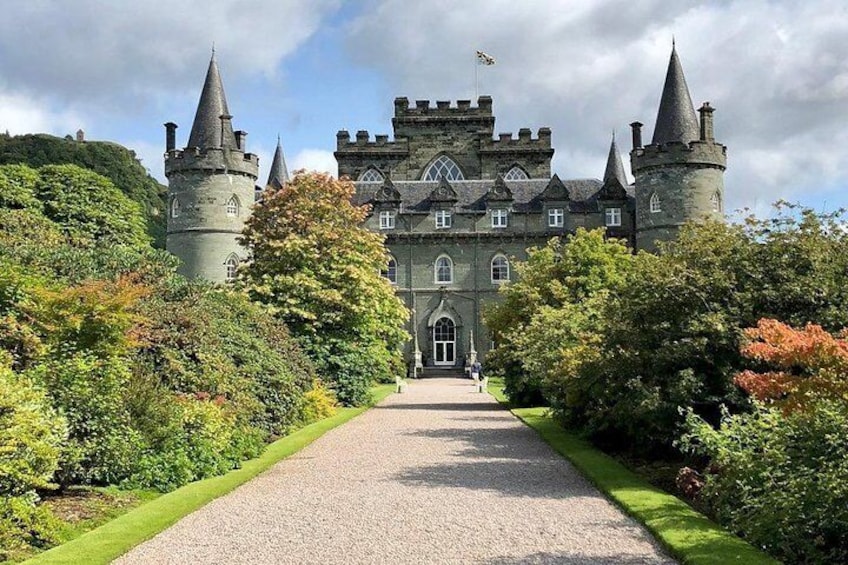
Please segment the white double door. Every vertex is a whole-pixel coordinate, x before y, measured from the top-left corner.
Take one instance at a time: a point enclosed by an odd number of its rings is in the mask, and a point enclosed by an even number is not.
[[[435,366],[453,366],[456,361],[456,328],[454,322],[450,318],[444,317],[438,320],[433,328],[433,340],[434,362]]]

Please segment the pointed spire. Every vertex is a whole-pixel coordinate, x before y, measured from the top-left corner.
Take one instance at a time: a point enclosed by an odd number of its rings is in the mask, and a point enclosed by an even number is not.
[[[282,147],[279,135],[278,134],[277,144],[267,183],[267,185],[279,189],[283,187],[289,180],[289,177],[285,161]]]
[[[219,71],[213,50],[203,88],[189,138],[188,147],[198,147],[202,149],[214,147],[236,148],[235,138]]]
[[[699,139],[699,125],[675,46],[673,45],[672,51],[659,108],[653,137],[652,144],[661,144],[671,142],[681,142],[686,143]]]
[[[611,180],[617,180],[622,187],[628,187],[628,183],[620,153],[617,148],[615,137],[615,133],[613,132],[609,153],[603,180],[605,187]]]

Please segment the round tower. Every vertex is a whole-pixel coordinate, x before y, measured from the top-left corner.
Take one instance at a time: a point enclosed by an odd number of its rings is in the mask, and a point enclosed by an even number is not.
[[[642,147],[641,122],[632,122],[633,148],[631,155],[631,168],[635,178],[636,206],[636,249],[657,250],[656,242],[674,240],[680,226],[688,221],[722,216],[724,207],[724,190],[723,175],[726,168],[726,147],[714,140],[712,108],[707,101],[700,109],[700,121],[696,116],[676,49],[673,47],[651,144]]]
[[[239,261],[246,257],[246,250],[237,242],[254,201],[255,184],[258,177],[258,157],[245,151],[246,132],[233,130],[232,118],[228,110],[220,74],[213,53],[187,145],[183,150],[176,149],[176,123],[166,123],[165,174],[169,181],[166,249],[182,260],[180,272],[191,278],[199,277],[215,282],[222,282],[233,278]]]

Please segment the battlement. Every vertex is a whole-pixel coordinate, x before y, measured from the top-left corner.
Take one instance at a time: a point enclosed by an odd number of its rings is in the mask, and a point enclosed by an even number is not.
[[[481,151],[512,151],[526,149],[532,149],[534,150],[551,148],[551,132],[550,128],[545,127],[538,129],[538,137],[533,139],[531,130],[528,128],[521,128],[518,133],[518,137],[514,138],[512,133],[499,133],[497,139],[484,139],[481,147]],[[480,132],[481,137],[487,136],[484,132]]]
[[[643,169],[679,164],[688,164],[712,166],[724,170],[726,166],[726,146],[710,141],[693,141],[689,143],[673,142],[663,144],[638,147],[631,152],[631,161],[634,172]]]
[[[365,149],[370,150],[394,152],[407,150],[407,140],[403,139],[389,141],[389,136],[386,134],[376,134],[372,140],[370,134],[367,130],[358,130],[353,141],[350,134],[347,130],[339,130],[336,135],[337,139],[337,150],[354,149],[358,151]]]
[[[233,149],[212,148],[202,149],[193,147],[181,150],[175,149],[165,152],[165,173],[167,177],[174,172],[195,170],[233,173],[258,178],[258,155],[247,153]]]
[[[455,106],[451,106],[451,101],[436,101],[434,108],[429,100],[416,100],[412,107],[408,98],[404,97],[394,98],[395,118],[427,116],[448,118],[466,116],[483,117],[492,117],[492,96],[479,96],[476,107],[472,106],[470,100],[457,100]]]

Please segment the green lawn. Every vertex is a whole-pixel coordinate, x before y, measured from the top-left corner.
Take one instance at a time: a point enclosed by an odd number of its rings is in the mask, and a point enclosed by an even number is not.
[[[133,547],[155,535],[212,500],[226,494],[288,456],[298,451],[331,429],[340,425],[367,410],[368,406],[355,408],[343,408],[334,416],[307,426],[269,445],[260,457],[243,463],[242,467],[224,475],[195,482],[161,496],[126,513],[121,516],[62,545],[40,554],[24,563],[30,564],[49,565],[106,564],[125,553]],[[372,390],[373,402],[377,403],[395,391],[395,385],[379,385]]]
[[[697,565],[721,565],[737,563],[747,565],[774,564],[778,562],[736,536],[728,532],[677,498],[652,486],[611,457],[594,448],[590,443],[566,431],[549,416],[547,408],[516,408],[511,411],[526,424],[534,429],[559,453],[568,459],[585,476],[626,512],[643,524],[666,547],[669,552],[683,563]],[[500,403],[509,404],[502,390],[503,380],[490,379],[489,391]]]

